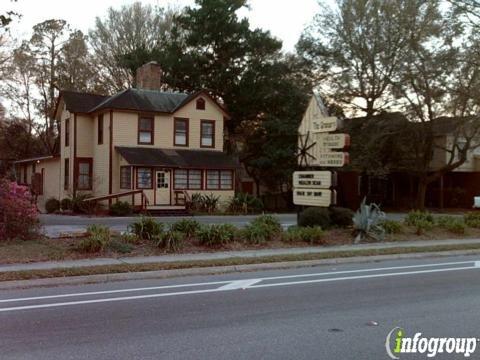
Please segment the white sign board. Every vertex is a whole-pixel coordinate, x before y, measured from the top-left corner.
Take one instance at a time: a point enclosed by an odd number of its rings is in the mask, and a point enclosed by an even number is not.
[[[349,154],[344,152],[334,152],[324,151],[326,149],[315,146],[312,150],[312,154],[315,159],[310,159],[310,164],[315,166],[330,167],[341,167],[349,163]]]
[[[318,133],[331,132],[336,130],[339,126],[339,120],[335,117],[317,117],[312,119],[311,125],[312,133]]]
[[[293,203],[296,205],[310,206],[327,207],[336,204],[336,193],[334,190],[322,189],[317,189],[299,188],[293,190]]]
[[[333,186],[336,186],[336,173],[329,171],[296,171],[293,175],[293,188],[313,188],[328,189]]]
[[[336,149],[344,149],[350,145],[350,136],[347,134],[329,134],[319,133],[313,135],[313,142],[316,142],[316,146],[320,146],[321,148]]]

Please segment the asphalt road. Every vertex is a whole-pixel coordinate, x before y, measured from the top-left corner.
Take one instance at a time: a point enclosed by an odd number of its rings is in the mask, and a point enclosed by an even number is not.
[[[271,359],[388,359],[384,342],[390,330],[397,326],[403,327],[409,336],[418,331],[428,337],[480,337],[480,265],[475,257],[453,257],[439,259],[394,261],[336,266],[326,266],[278,271],[240,273],[217,276],[189,277],[173,279],[108,283],[103,284],[4,291],[0,292],[0,359],[64,360],[69,359]],[[427,359],[426,355],[420,356],[404,354],[401,359]],[[461,359],[462,355],[435,358]],[[480,348],[470,357],[479,358]]]

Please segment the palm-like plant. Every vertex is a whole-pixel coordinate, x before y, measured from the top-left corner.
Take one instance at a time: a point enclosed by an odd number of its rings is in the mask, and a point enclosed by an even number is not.
[[[385,231],[381,223],[386,219],[386,214],[382,211],[378,205],[373,203],[369,204],[366,204],[366,198],[364,198],[359,208],[353,217],[354,228],[356,233],[356,236],[354,242],[358,243],[367,238],[371,238],[377,240],[383,240],[385,235]]]

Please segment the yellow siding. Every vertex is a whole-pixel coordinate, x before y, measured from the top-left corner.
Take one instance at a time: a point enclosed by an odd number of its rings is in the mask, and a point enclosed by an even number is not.
[[[59,199],[61,196],[61,191],[63,182],[60,178],[60,158],[54,158],[56,159],[51,159],[37,163],[36,168],[36,173],[41,173],[43,168],[44,175],[43,182],[43,195],[38,196],[37,203],[38,207],[41,212],[45,212],[45,201],[52,197]]]
[[[204,98],[206,102],[205,110],[197,110],[195,99],[172,115],[155,115],[154,120],[154,145],[138,145],[138,113],[132,112],[114,112],[113,115],[113,146],[129,146],[148,147],[167,148],[190,149],[203,149],[213,151],[223,151],[223,135],[224,125],[223,114],[213,102],[209,98]],[[174,146],[174,117],[189,118],[189,147]],[[200,120],[215,120],[215,148],[210,148],[206,149],[200,147]]]
[[[103,144],[98,145],[98,135],[97,131],[98,127],[98,113],[93,120],[91,139],[92,137],[93,155],[93,195],[98,196],[108,194],[109,190],[109,142],[110,112],[103,113],[104,118],[103,123],[104,127],[103,134]]]
[[[73,188],[73,179],[74,155],[73,136],[74,118],[74,114],[64,109],[61,115],[61,137],[60,141],[61,147],[60,177],[61,175],[60,192],[60,198],[68,197],[71,193]],[[70,173],[69,182],[69,188],[66,190],[64,190],[64,177],[65,171],[64,166],[66,157],[69,159],[69,175]],[[65,134],[66,128],[65,126],[67,117],[69,120],[69,145],[67,148],[65,145]]]
[[[84,115],[77,115],[77,157],[93,157],[93,153],[94,129],[93,127],[94,121],[90,116]],[[95,136],[95,142],[96,140],[96,134]]]

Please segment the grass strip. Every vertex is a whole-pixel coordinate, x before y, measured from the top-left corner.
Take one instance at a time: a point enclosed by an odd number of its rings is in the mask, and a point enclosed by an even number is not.
[[[42,270],[33,270],[6,272],[0,272],[0,281],[21,280],[60,277],[79,276],[120,273],[153,271],[160,270],[175,270],[180,269],[243,265],[280,262],[289,262],[354,257],[418,253],[437,252],[460,250],[480,250],[480,244],[459,244],[457,245],[446,245],[414,247],[400,247],[377,249],[368,249],[348,251],[337,251],[318,253],[295,254],[283,255],[277,255],[249,258],[238,257],[222,259],[171,262],[163,263],[125,264],[92,266],[88,267],[62,268]]]

